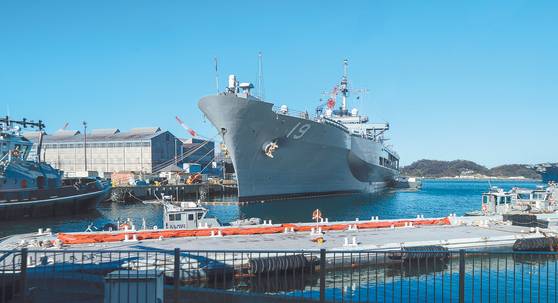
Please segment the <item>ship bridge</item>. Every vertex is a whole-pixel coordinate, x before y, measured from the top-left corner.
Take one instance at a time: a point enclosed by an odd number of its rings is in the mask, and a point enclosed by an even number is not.
[[[364,116],[358,116],[356,117],[335,117],[336,121],[344,125],[348,130],[350,134],[363,137],[368,139],[375,140],[380,139],[384,132],[389,131],[389,123],[364,123],[368,121],[368,117]]]

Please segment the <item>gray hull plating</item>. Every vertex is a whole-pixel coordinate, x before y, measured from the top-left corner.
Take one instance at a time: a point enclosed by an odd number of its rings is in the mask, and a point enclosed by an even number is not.
[[[233,95],[206,96],[199,101],[200,109],[223,136],[224,141],[236,171],[238,182],[239,199],[244,201],[287,196],[349,192],[376,192],[384,189],[386,185],[394,180],[398,170],[378,165],[383,148],[379,143],[356,136],[352,136],[341,127],[277,113],[273,111],[273,104],[253,99],[244,98]],[[273,152],[273,158],[268,157],[263,150],[264,146],[274,140],[279,147]]]

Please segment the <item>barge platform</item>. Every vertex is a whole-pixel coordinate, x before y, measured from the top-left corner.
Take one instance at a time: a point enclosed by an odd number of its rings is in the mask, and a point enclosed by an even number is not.
[[[184,251],[207,250],[235,251],[240,250],[262,251],[277,250],[318,250],[323,248],[332,251],[349,251],[358,250],[375,251],[398,250],[404,247],[425,246],[433,245],[440,246],[453,250],[464,249],[511,248],[517,239],[558,236],[558,215],[542,215],[541,218],[549,221],[549,228],[544,229],[516,226],[502,220],[502,216],[462,217],[448,216],[450,224],[442,225],[414,225],[405,223],[405,226],[397,227],[393,225],[387,228],[329,230],[318,233],[317,229],[310,231],[294,232],[285,227],[285,231],[266,234],[232,235],[223,235],[215,229],[212,235],[149,239],[138,239],[132,235],[142,232],[164,231],[154,226],[152,229],[102,232],[108,234],[128,234],[124,240],[94,243],[72,244],[64,244],[56,234],[49,232],[15,235],[4,238],[0,243],[0,250],[11,250],[25,248],[36,250],[56,248],[68,250],[171,250],[178,248]],[[345,224],[349,226],[369,222],[396,222],[392,220],[380,220],[376,219],[368,221],[362,220],[335,222],[336,225]],[[263,225],[269,227],[281,227],[282,224],[268,224]],[[314,223],[301,223],[297,226],[312,226]],[[429,218],[420,220],[439,220],[444,218]],[[40,243],[49,243],[46,247]],[[322,237],[320,241],[315,240]]]

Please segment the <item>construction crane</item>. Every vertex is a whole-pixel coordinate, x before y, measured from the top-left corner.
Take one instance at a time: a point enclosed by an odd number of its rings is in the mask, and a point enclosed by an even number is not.
[[[198,136],[196,132],[192,129],[187,126],[178,116],[175,116],[175,118],[180,125],[194,138]]]
[[[69,125],[69,122],[66,122],[63,127],[59,129],[59,131],[63,131],[66,130]]]

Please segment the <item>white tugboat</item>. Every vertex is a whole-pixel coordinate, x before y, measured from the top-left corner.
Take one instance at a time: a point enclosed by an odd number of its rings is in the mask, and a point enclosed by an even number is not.
[[[95,209],[98,203],[106,199],[110,192],[110,184],[95,179],[85,178],[63,179],[63,172],[54,168],[41,160],[41,144],[44,126],[43,121],[35,122],[24,120],[18,121],[6,117],[0,119],[0,219],[17,219],[54,216],[83,213]],[[36,160],[32,161],[28,159],[33,143],[21,135],[21,130],[29,127],[38,129],[40,138],[37,150]]]
[[[501,188],[495,187],[491,187],[489,191],[482,194],[482,199],[481,210],[467,212],[465,216],[484,216],[510,214],[531,214],[556,213],[558,209],[557,201],[558,195],[558,186],[552,183],[547,187],[540,186],[535,189],[517,188],[513,188],[509,191],[506,191]]]

